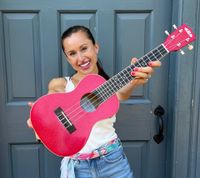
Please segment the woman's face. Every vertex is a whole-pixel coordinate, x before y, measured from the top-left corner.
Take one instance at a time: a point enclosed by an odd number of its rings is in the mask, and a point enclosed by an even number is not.
[[[76,70],[78,74],[82,76],[91,73],[98,73],[97,62],[97,58],[99,47],[97,44],[94,45],[91,40],[86,36],[88,35],[84,33],[86,32],[79,31],[78,32],[72,33],[72,35],[64,39],[63,42],[64,51],[67,57],[69,63],[70,63],[74,70]]]

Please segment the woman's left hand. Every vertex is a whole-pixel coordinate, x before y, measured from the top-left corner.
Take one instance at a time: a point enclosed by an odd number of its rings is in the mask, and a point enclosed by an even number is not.
[[[161,62],[157,60],[157,61],[152,62],[148,63],[148,66],[146,67],[138,67],[134,68],[134,69],[131,73],[131,75],[135,77],[129,84],[123,87],[116,93],[119,100],[125,100],[129,98],[132,92],[135,88],[148,82],[149,78],[150,78],[154,71],[154,68],[159,67],[161,66]],[[136,58],[132,58],[131,63],[133,64],[137,62],[139,60]]]
[[[162,66],[161,65],[161,63],[158,59],[157,61],[153,61],[149,62],[147,67],[135,67],[133,71],[132,70],[131,75],[135,77],[134,80],[131,81],[131,85],[137,86],[142,85],[148,82],[148,81],[151,77],[154,71],[154,68]],[[132,58],[131,63],[133,64],[137,62],[139,60],[136,58]]]

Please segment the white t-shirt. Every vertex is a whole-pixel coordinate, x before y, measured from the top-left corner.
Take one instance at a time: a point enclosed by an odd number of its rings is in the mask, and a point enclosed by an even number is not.
[[[98,122],[93,126],[92,130],[88,139],[85,145],[79,152],[80,153],[89,153],[103,145],[116,138],[117,138],[117,135],[113,126],[116,120],[116,116],[114,114],[114,116]],[[72,91],[75,87],[70,77],[65,77],[66,81],[67,79],[67,84],[65,88],[65,91],[68,92]]]

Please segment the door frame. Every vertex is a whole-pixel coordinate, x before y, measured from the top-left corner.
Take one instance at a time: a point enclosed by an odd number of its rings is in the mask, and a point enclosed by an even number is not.
[[[187,51],[183,57],[180,53],[172,54],[170,58],[169,91],[169,101],[168,105],[169,111],[169,118],[167,128],[168,129],[167,136],[167,156],[166,167],[167,165],[166,177],[176,178],[180,177],[185,178],[191,177],[196,178],[200,176],[200,159],[199,155],[200,145],[200,135],[198,134],[200,130],[200,113],[199,109],[200,105],[200,82],[198,78],[200,75],[200,62],[198,59],[200,47],[198,43],[200,39],[198,34],[200,34],[199,19],[200,21],[200,0],[173,0],[173,5],[172,22],[178,26],[185,23],[192,27],[192,28],[196,34],[197,38],[194,43],[194,47],[193,51]]]

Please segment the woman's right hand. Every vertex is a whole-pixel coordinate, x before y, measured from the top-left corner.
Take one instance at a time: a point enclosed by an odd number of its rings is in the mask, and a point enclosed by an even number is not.
[[[34,128],[33,128],[32,123],[30,118],[28,118],[27,123],[28,127],[33,129],[34,130]],[[28,105],[31,109],[34,103],[32,102],[28,102]],[[35,131],[34,131],[35,135],[35,136],[38,142],[40,139],[38,135],[37,135]]]

